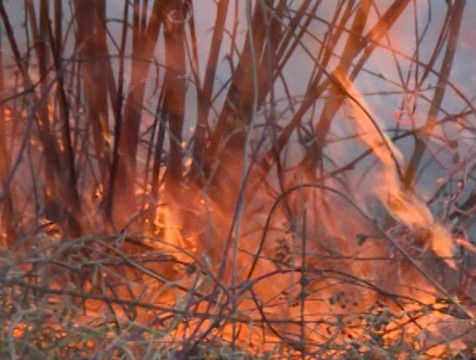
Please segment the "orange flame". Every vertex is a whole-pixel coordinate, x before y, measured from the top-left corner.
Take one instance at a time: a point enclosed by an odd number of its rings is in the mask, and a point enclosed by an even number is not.
[[[345,73],[336,71],[336,78],[352,99],[351,108],[357,129],[362,142],[372,149],[381,166],[376,193],[380,200],[385,206],[388,212],[397,220],[408,226],[412,229],[424,234],[428,234],[428,240],[430,247],[435,254],[445,259],[448,265],[454,269],[458,268],[455,261],[450,259],[454,254],[454,238],[444,226],[434,219],[427,206],[409,189],[405,189],[398,175],[398,170],[403,163],[403,155],[393,144],[386,134],[382,132],[381,128],[371,116],[370,110],[360,93]]]

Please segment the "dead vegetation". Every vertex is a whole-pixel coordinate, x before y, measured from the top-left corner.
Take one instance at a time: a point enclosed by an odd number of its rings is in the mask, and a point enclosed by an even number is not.
[[[427,358],[472,359],[476,342],[473,299],[476,295],[474,256],[475,164],[474,79],[460,74],[472,71],[465,59],[476,51],[468,20],[475,5],[462,0],[425,2],[412,0],[253,0],[120,0],[26,0],[22,2],[0,1],[0,209],[1,213],[0,284],[0,357],[12,359],[415,359]]]

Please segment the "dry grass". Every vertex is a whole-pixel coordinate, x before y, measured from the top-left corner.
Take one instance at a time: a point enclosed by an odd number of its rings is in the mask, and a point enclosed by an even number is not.
[[[0,357],[14,359],[279,359],[415,359],[426,358],[473,359],[472,300],[476,286],[472,238],[475,209],[474,96],[454,71],[459,55],[475,49],[467,40],[466,10],[475,6],[463,0],[442,2],[347,0],[258,1],[107,0],[26,0],[22,2],[0,2],[1,35],[0,50],[0,302]],[[215,10],[203,16],[203,5]]]

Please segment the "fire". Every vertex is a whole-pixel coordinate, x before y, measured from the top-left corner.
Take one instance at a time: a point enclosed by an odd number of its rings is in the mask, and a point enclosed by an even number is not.
[[[399,264],[385,258],[388,254],[384,241],[361,214],[350,210],[346,199],[333,200],[333,211],[348,217],[342,223],[334,216],[318,210],[326,207],[329,196],[323,189],[299,188],[288,196],[287,203],[295,219],[290,219],[280,207],[273,215],[268,212],[276,204],[276,200],[262,188],[262,182],[252,181],[245,195],[241,237],[237,239],[239,251],[236,270],[222,260],[226,256],[224,243],[231,224],[230,205],[226,202],[235,200],[231,195],[213,199],[205,199],[196,188],[185,189],[187,196],[177,199],[165,194],[154,221],[160,241],[152,235],[146,238],[145,243],[169,254],[187,266],[175,266],[175,278],[190,291],[202,294],[189,297],[179,291],[172,295],[157,295],[155,302],[175,306],[180,315],[167,338],[172,342],[203,332],[253,351],[255,344],[260,344],[260,352],[272,351],[278,343],[288,344],[290,353],[304,350],[309,353],[322,351],[322,346],[332,340],[338,348],[352,341],[364,342],[376,336],[384,342],[390,343],[420,333],[421,328],[433,326],[449,316],[439,310],[445,307],[437,303],[432,287],[414,268],[408,267],[402,272]],[[387,150],[382,151],[382,142],[372,138],[369,129],[365,128],[367,141],[378,148],[383,163],[382,180],[376,192],[393,217],[422,237],[419,247],[424,248],[426,240],[437,257],[452,255],[453,238],[443,226],[434,221],[429,211],[419,199],[401,186],[392,167],[394,163]],[[405,296],[414,296],[419,302],[405,305],[390,301],[386,296],[387,292],[395,292]],[[440,345],[430,348],[427,356],[444,351]],[[234,289],[228,286],[233,270],[237,275]],[[221,183],[219,193],[229,194],[228,183]],[[373,259],[386,259],[377,263],[358,261],[359,258]],[[252,175],[259,179],[262,175],[258,168]],[[452,259],[444,259],[450,266],[457,266]],[[354,234],[367,234],[361,242]],[[398,271],[399,279],[392,278],[391,271]],[[188,198],[190,206],[184,206],[183,198]],[[237,308],[230,308],[233,296]],[[375,333],[369,332],[368,326],[375,327]],[[220,278],[221,265],[226,270]],[[300,211],[304,207],[308,209],[306,215]],[[421,311],[426,314],[415,320]],[[259,191],[261,195],[259,201],[255,196]],[[189,319],[187,314],[191,314],[197,319]]]
[[[451,319],[449,307],[454,305],[437,299],[433,285],[394,250],[375,226],[347,196],[331,187],[308,184],[296,185],[277,198],[266,184],[261,170],[257,166],[250,174],[250,182],[245,190],[240,238],[234,239],[231,229],[236,191],[239,167],[231,166],[228,178],[215,184],[215,193],[205,193],[194,187],[183,188],[181,196],[163,191],[153,219],[138,233],[125,234],[120,238],[89,238],[63,245],[54,231],[47,226],[42,237],[48,252],[43,255],[69,259],[69,266],[85,272],[79,278],[64,272],[43,290],[57,297],[63,288],[82,312],[73,318],[80,327],[89,326],[93,321],[130,323],[159,332],[160,343],[185,344],[202,336],[216,346],[230,344],[244,351],[259,354],[267,353],[279,358],[304,354],[309,357],[349,353],[385,356],[384,350],[401,341],[412,343],[413,349],[428,357],[441,356],[449,351],[447,345],[438,344],[442,327]],[[369,121],[356,109],[355,117],[364,143],[373,147],[381,166],[376,193],[391,215],[407,230],[403,232],[413,239],[422,256],[428,256],[424,246],[430,247],[436,257],[452,256],[454,244],[470,244],[452,236],[442,225],[435,221],[427,207],[398,181],[395,159],[401,158],[396,148],[383,146],[381,135],[372,135],[372,129],[364,124]],[[229,263],[226,242],[229,237],[237,243],[236,269]],[[410,245],[399,239],[398,228],[391,236],[411,253]],[[23,337],[24,328],[19,325],[12,332],[13,337]],[[52,264],[42,269],[45,274],[58,271],[57,265]],[[95,340],[88,340],[88,349],[100,351]],[[84,259],[74,254],[83,254],[93,261],[83,266]],[[444,259],[451,269],[457,266],[453,259]],[[139,335],[152,340],[153,335],[137,330]],[[459,342],[451,342],[452,349],[462,348]],[[464,331],[472,324],[466,320]],[[114,345],[120,340],[115,340],[107,335]]]
[[[377,194],[380,200],[385,206],[388,212],[397,220],[415,230],[425,234],[432,250],[439,256],[445,259],[452,268],[457,269],[456,263],[451,259],[454,255],[454,239],[446,228],[434,220],[427,206],[414,194],[413,190],[405,188],[401,180],[401,170],[403,163],[403,156],[388,137],[380,130],[382,126],[372,117],[371,112],[365,101],[349,79],[343,74],[337,72],[337,79],[342,87],[346,90],[352,100],[350,105],[353,114],[354,124],[358,131],[361,141],[371,149],[380,163],[381,168],[379,176]]]
[[[26,0],[25,26],[32,48],[20,55],[1,0],[0,13],[21,81],[1,91],[6,97],[0,110],[0,158],[10,163],[1,167],[0,266],[0,355],[17,353],[17,348],[27,349],[21,356],[36,356],[49,346],[57,358],[157,358],[227,358],[255,356],[270,359],[396,359],[452,357],[474,345],[474,298],[476,275],[460,252],[476,252],[461,223],[474,214],[474,201],[459,207],[457,202],[471,180],[471,152],[462,155],[473,143],[473,129],[464,117],[474,115],[474,107],[448,80],[452,61],[451,49],[457,34],[465,1],[449,1],[442,32],[429,63],[392,48],[392,54],[418,67],[424,66],[423,84],[417,84],[419,73],[405,90],[401,110],[387,112],[398,128],[411,128],[415,140],[431,151],[430,138],[447,146],[453,168],[447,172],[455,190],[444,199],[439,213],[420,195],[412,160],[408,160],[371,109],[354,80],[380,42],[411,1],[395,1],[383,13],[378,1],[342,1],[317,16],[321,1],[238,2],[229,10],[229,1],[217,1],[216,22],[209,37],[218,43],[203,47],[196,37],[202,30],[196,23],[195,2],[158,1],[126,3],[124,18],[117,21],[98,1],[94,12],[75,0],[68,30],[62,28],[62,1],[38,6]],[[374,166],[368,171],[354,168],[357,160],[339,169],[341,158],[333,153],[343,143],[353,149],[365,148]],[[459,94],[469,109],[436,122],[446,85]],[[443,48],[445,52],[426,123],[418,106],[428,80]],[[343,104],[343,118],[354,133],[341,138],[331,132]],[[108,33],[110,24],[124,27],[120,40]],[[295,48],[313,59],[294,76],[302,61]],[[329,26],[322,38],[310,35],[317,18],[317,28]],[[369,175],[366,185],[356,190],[357,177]],[[413,6],[415,24],[420,21],[419,6]],[[243,24],[238,21],[244,10],[249,15]],[[434,185],[444,189],[444,177]],[[470,50],[467,37],[462,47]]]

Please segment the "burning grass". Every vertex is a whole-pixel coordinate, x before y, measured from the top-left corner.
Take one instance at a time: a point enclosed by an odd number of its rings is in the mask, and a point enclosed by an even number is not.
[[[0,2],[0,304],[0,358],[22,359],[475,359],[476,246],[472,243],[476,205],[474,98],[465,96],[466,78],[459,87],[450,76],[457,51],[470,51],[470,43],[458,50],[458,35],[463,30],[466,1],[350,1],[134,0],[110,7],[108,0]],[[197,15],[207,4],[215,11],[197,21]],[[25,23],[18,30],[14,21],[20,12]]]
[[[51,225],[25,237],[14,247],[1,250],[2,325],[1,352],[4,357],[27,359],[57,358],[62,359],[166,358],[175,359],[279,359],[283,358],[330,359],[421,359],[425,358],[466,359],[473,356],[475,330],[473,321],[452,303],[438,295],[408,261],[400,256],[369,253],[370,238],[344,239],[349,242],[353,241],[358,252],[350,256],[340,247],[338,252],[324,254],[325,245],[338,248],[336,243],[318,244],[319,252],[312,248],[312,235],[308,235],[306,255],[298,241],[303,235],[302,229],[283,227],[280,237],[257,257],[245,249],[239,249],[244,261],[257,259],[241,269],[245,275],[237,276],[233,287],[226,283],[230,275],[219,276],[220,263],[175,244],[173,238],[125,233],[112,236],[91,236],[61,241]],[[417,261],[437,261],[437,257],[423,250]]]

